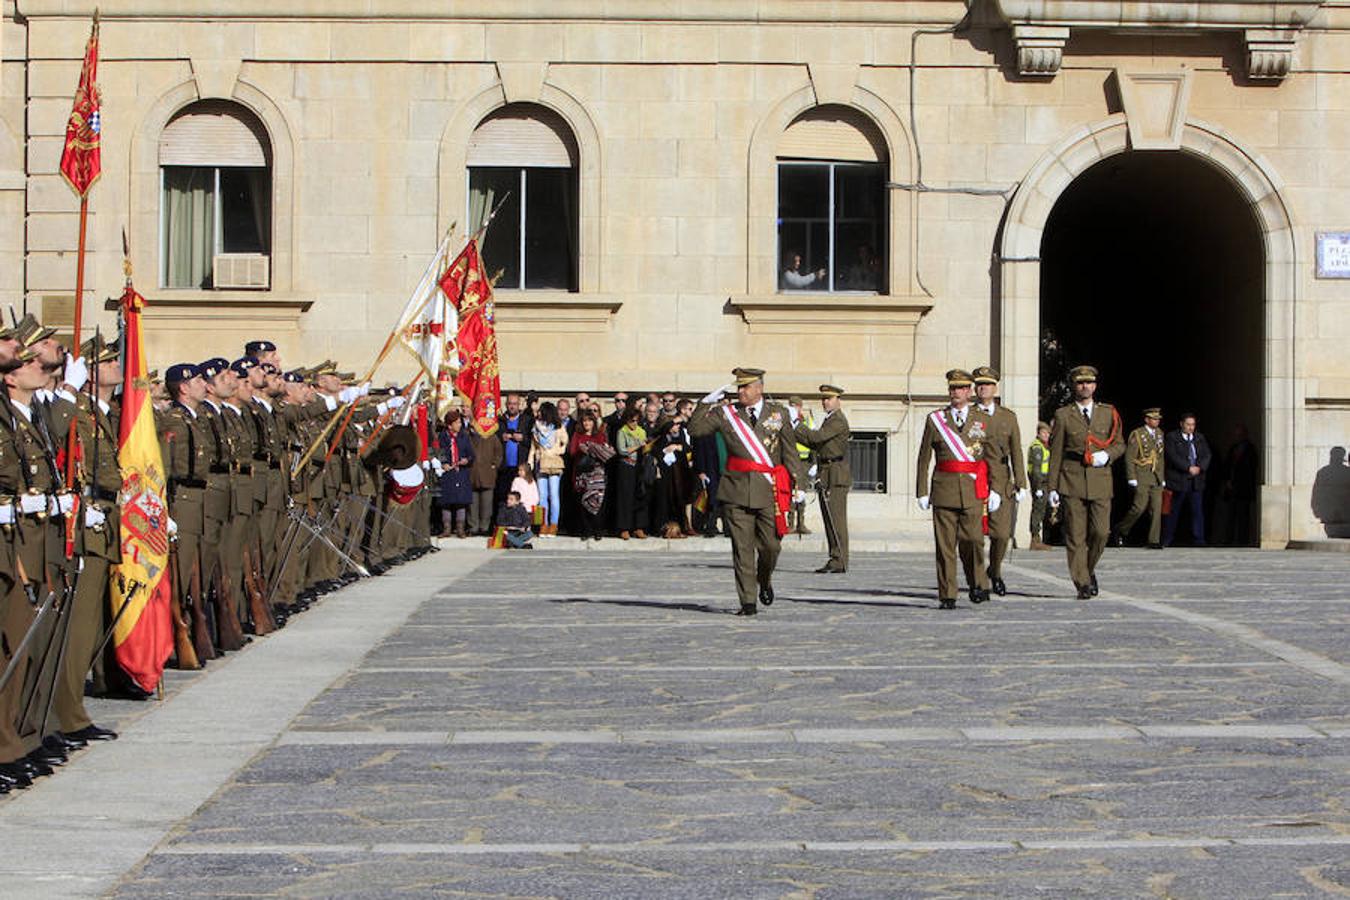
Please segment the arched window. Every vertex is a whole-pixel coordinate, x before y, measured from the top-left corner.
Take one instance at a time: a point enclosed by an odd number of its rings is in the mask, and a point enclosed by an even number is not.
[[[272,229],[271,147],[265,128],[255,115],[239,104],[220,100],[195,102],[175,115],[163,129],[158,147],[161,178],[161,284],[167,288],[210,289],[268,289],[270,285],[270,260]]]
[[[578,150],[571,130],[559,114],[537,104],[517,103],[505,106],[485,118],[474,131],[468,150],[468,201],[467,220],[470,233],[475,232],[495,209],[496,214],[481,246],[485,264],[490,272],[502,271],[497,289],[535,289],[577,291],[578,277]]]
[[[778,215],[779,287],[781,291],[856,292],[881,293],[886,286],[886,144],[878,129],[864,114],[848,107],[828,105],[814,108],[798,116],[784,132],[778,150]]]

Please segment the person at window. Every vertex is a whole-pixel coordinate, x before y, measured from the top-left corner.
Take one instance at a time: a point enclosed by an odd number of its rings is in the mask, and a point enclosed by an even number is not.
[[[515,491],[508,491],[505,502],[498,512],[498,522],[503,531],[503,537],[509,549],[533,549],[531,542],[533,534],[531,527],[531,517],[524,504],[521,495]]]
[[[781,279],[781,287],[786,290],[802,290],[813,286],[825,280],[827,274],[825,269],[821,268],[813,272],[802,272],[803,260],[801,254],[795,251],[788,254],[790,265],[783,271]]]
[[[577,430],[568,446],[568,455],[572,462],[573,486],[579,509],[579,533],[582,540],[591,539],[597,541],[601,539],[603,528],[602,514],[607,486],[606,465],[615,453],[608,442],[597,413],[588,407],[581,415]]]
[[[451,411],[445,417],[445,430],[440,433],[439,455],[442,465],[439,488],[442,522],[442,534],[448,536],[452,531],[457,538],[467,538],[467,526],[468,510],[474,499],[471,471],[474,459],[473,443],[464,429],[464,422],[458,411]]]
[[[639,491],[639,465],[642,448],[647,439],[646,432],[640,422],[640,415],[636,406],[625,410],[618,430],[616,443],[617,457],[614,482],[614,499],[615,527],[621,540],[628,540],[630,536],[639,539],[646,538],[644,525],[647,512],[645,498]]]
[[[850,290],[877,291],[880,278],[880,264],[878,258],[870,244],[863,244],[858,248],[856,261],[850,267],[846,274],[845,283]]]
[[[540,404],[539,415],[534,424],[531,444],[530,463],[532,470],[537,473],[540,502],[545,508],[545,517],[541,531],[541,535],[557,535],[561,511],[561,484],[567,447],[567,434],[561,423],[556,405],[550,402]]]
[[[473,459],[470,469],[470,479],[473,495],[468,524],[470,531],[478,536],[490,534],[493,514],[493,503],[504,454],[503,444],[496,434],[486,435],[477,420],[467,419],[471,422],[470,437]]]
[[[1164,521],[1162,542],[1164,547],[1171,547],[1183,511],[1189,507],[1193,546],[1205,547],[1205,536],[1203,502],[1207,472],[1212,460],[1212,454],[1204,435],[1196,432],[1196,417],[1191,413],[1186,413],[1180,418],[1178,429],[1166,435],[1164,455],[1166,487],[1173,495],[1170,511]]]

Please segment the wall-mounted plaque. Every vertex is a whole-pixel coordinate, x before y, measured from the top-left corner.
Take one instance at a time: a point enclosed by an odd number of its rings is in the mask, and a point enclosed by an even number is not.
[[[1316,277],[1326,279],[1350,279],[1350,232],[1317,232],[1316,237]]]

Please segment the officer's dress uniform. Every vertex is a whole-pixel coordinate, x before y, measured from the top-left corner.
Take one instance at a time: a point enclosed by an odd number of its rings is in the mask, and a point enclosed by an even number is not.
[[[928,497],[933,520],[939,600],[945,608],[953,607],[959,589],[956,564],[959,555],[973,602],[986,597],[990,584],[984,561],[984,543],[983,522],[986,500],[977,496],[977,479],[966,472],[944,471],[944,463],[960,463],[932,419],[928,417],[920,446],[917,464],[916,497]],[[950,406],[940,412],[947,425],[977,462],[983,458],[983,443],[992,425],[991,419],[975,405],[967,405],[961,412]],[[929,466],[936,462],[930,479]]]
[[[755,458],[723,411],[723,405],[699,402],[691,416],[687,427],[694,438],[720,433],[725,441],[730,465],[720,479],[717,499],[721,504],[731,539],[737,591],[742,613],[751,615],[757,608],[757,602],[773,603],[772,578],[780,548],[780,540],[776,526],[775,484],[763,472],[738,471],[731,467],[732,457],[754,464]],[[793,430],[787,408],[762,398],[757,410],[736,405],[729,407],[737,418],[758,437],[767,451],[771,465],[785,467],[793,481],[799,481],[798,469],[799,461],[793,441]],[[747,377],[744,373],[758,370],[737,370],[737,378]]]
[[[192,423],[198,426],[198,438],[207,444],[209,459],[204,496],[204,516],[201,549],[203,589],[210,595],[215,586],[216,605],[214,610],[219,648],[225,650],[237,650],[246,643],[238,627],[241,594],[237,583],[229,577],[232,567],[226,549],[227,526],[235,510],[233,470],[235,451],[231,432],[224,420],[222,407],[207,398],[197,408],[198,417]],[[236,618],[235,628],[223,620],[231,614]]]
[[[832,528],[825,528],[830,558],[821,572],[843,572],[847,570],[849,558],[848,518],[847,507],[852,481],[848,452],[851,429],[841,408],[826,413],[814,428],[805,416],[796,424],[795,440],[810,449],[814,454],[817,468],[816,476],[824,491]],[[821,385],[819,391],[837,396],[843,391],[830,385]]]
[[[1146,511],[1149,515],[1148,545],[1160,546],[1162,525],[1162,498],[1165,485],[1164,470],[1164,434],[1161,428],[1151,428],[1146,425],[1134,429],[1127,438],[1124,459],[1127,479],[1135,484],[1131,507],[1117,527],[1116,536],[1121,544]]]
[[[1015,524],[1015,495],[1027,488],[1026,476],[1021,444],[1022,440],[1016,414],[994,401],[986,406],[976,402],[975,406],[991,418],[988,433],[983,443],[985,461],[988,467],[989,490],[999,494],[1002,501],[998,508],[988,513],[988,527],[989,547],[988,572],[991,582],[1002,591],[1002,565],[1012,541]],[[999,374],[988,367],[979,367],[972,373],[976,384],[984,382],[997,383]]]
[[[191,407],[175,401],[156,416],[162,456],[167,476],[169,514],[177,526],[177,541],[175,584],[180,608],[186,612],[192,605],[205,611],[205,593],[209,585],[210,565],[206,562],[204,544],[206,479],[211,463],[211,440],[209,426]],[[214,657],[214,649],[197,643],[196,649],[199,660],[204,662]]]
[[[1049,483],[1052,491],[1058,492],[1062,506],[1065,543],[1070,575],[1081,597],[1096,589],[1095,568],[1107,544],[1110,532],[1110,510],[1114,487],[1111,465],[1125,453],[1125,440],[1120,431],[1118,414],[1111,405],[1093,400],[1086,404],[1070,403],[1057,410],[1052,423],[1051,456]],[[1106,451],[1107,463],[1101,466],[1094,466],[1089,456],[1098,451]]]

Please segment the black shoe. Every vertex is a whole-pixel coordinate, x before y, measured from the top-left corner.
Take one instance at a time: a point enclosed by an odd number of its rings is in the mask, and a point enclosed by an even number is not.
[[[766,607],[771,606],[774,601],[775,597],[774,591],[772,587],[768,585],[764,585],[760,587],[758,597],[760,603]]]
[[[991,576],[990,580],[993,593],[1001,597],[1006,595],[1007,589],[1004,580],[1000,577],[995,577]]]
[[[1116,548],[1123,547],[1125,543],[1123,535],[1118,532],[1113,532],[1108,540],[1108,546]]]
[[[105,741],[116,740],[118,737],[118,733],[110,729],[105,729],[93,724],[82,729],[67,734],[67,738],[72,738],[83,741]]]
[[[969,592],[969,599],[972,604],[980,604],[989,601],[989,592],[983,589],[977,588],[971,588]]]
[[[33,777],[26,766],[22,765],[20,761],[16,761],[0,765],[0,781],[12,788],[27,788],[33,784]]]
[[[944,598],[939,600],[939,608],[943,610],[948,610],[955,609],[956,605],[956,600],[953,598]]]
[[[752,605],[753,606],[743,606],[739,608],[735,614],[737,616],[753,616],[757,615],[757,607]]]
[[[20,766],[31,779],[49,776],[54,773],[54,769],[52,765],[32,754],[21,759],[14,764]]]
[[[1147,544],[1147,548],[1153,550],[1162,550],[1164,546],[1160,543],[1156,542],[1151,542]]]
[[[1090,586],[1079,586],[1077,589],[1077,599],[1082,600],[1090,599],[1093,595]]]
[[[68,757],[70,753],[87,745],[84,741],[70,740],[59,731],[44,738],[42,744],[44,748]]]
[[[27,758],[32,761],[45,764],[54,768],[62,766],[68,762],[68,755],[63,747],[58,749],[50,746],[45,742],[29,754]]]
[[[1090,576],[1089,590],[1092,597],[1098,596],[1099,590],[1097,577],[1096,577],[1095,573]]]
[[[70,735],[58,732],[56,735],[49,737],[43,741],[45,743],[54,739],[59,741],[68,753],[77,750],[82,749],[87,746],[87,741],[73,737]]]
[[[814,571],[818,574],[841,573],[847,571],[842,567],[840,567],[831,562],[827,562],[826,564]]]

